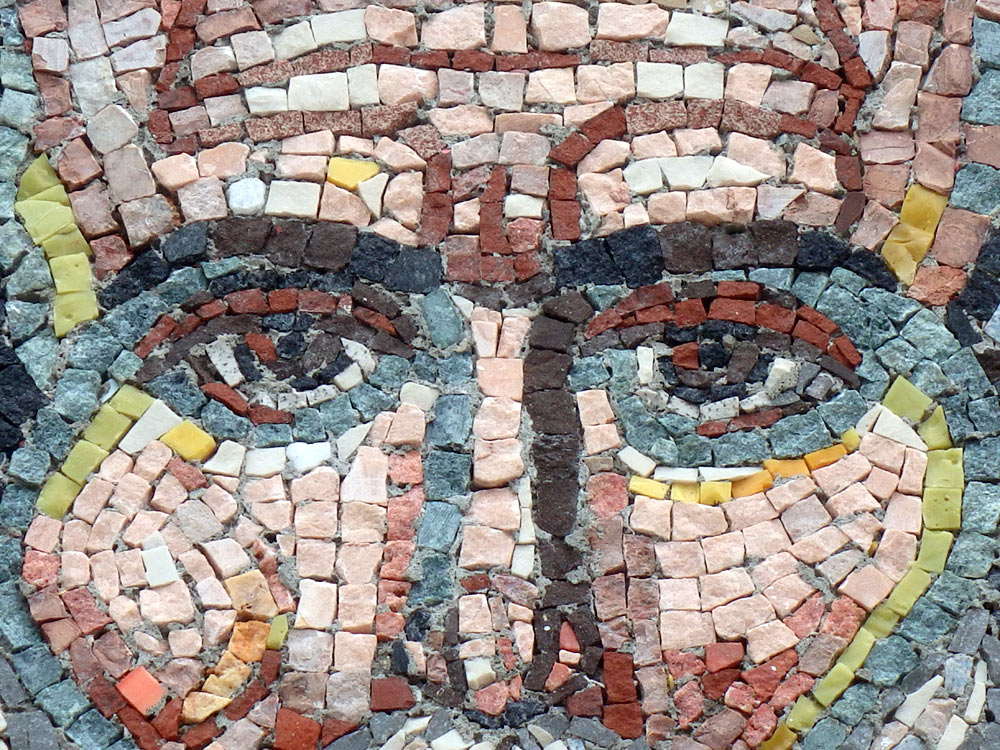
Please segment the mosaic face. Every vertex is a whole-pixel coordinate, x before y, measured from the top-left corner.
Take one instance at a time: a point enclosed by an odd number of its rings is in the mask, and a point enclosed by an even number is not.
[[[988,609],[999,518],[1000,238],[990,225],[1000,206],[1000,8],[993,2],[817,0],[475,3],[119,0],[35,0],[4,11],[0,77],[3,222],[0,249],[7,303],[0,394],[0,445],[10,457],[1,504],[4,618],[1,688],[12,746],[160,749],[588,750],[593,747],[760,748],[987,746],[1000,737],[987,697],[1000,649]]]

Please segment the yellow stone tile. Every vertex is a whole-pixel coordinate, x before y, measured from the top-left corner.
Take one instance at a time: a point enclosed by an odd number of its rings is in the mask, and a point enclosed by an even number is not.
[[[44,484],[35,503],[39,511],[53,518],[61,520],[71,506],[73,501],[80,492],[81,485],[60,473],[54,473]]]
[[[39,243],[75,224],[75,220],[72,210],[67,206],[54,202],[29,199],[15,203],[15,209],[24,222],[25,229],[35,242]]]
[[[948,196],[937,193],[926,188],[915,182],[908,190],[900,212],[900,221],[918,230],[932,234],[936,231],[944,210],[948,203]]]
[[[787,478],[795,476],[809,476],[810,472],[809,467],[803,459],[766,459],[764,462],[764,468],[775,478],[780,477]]]
[[[944,411],[942,406],[937,406],[928,418],[918,426],[917,431],[920,436],[931,450],[950,448],[953,445]]]
[[[698,483],[675,483],[671,485],[670,495],[670,499],[677,502],[698,503],[700,499],[700,492]]]
[[[890,634],[900,618],[900,615],[894,612],[884,604],[877,607],[869,616],[863,626],[863,629],[868,631],[877,639],[885,638]]]
[[[931,584],[930,574],[918,567],[911,567],[895,587],[885,603],[886,607],[901,617],[905,617],[917,600]]]
[[[279,613],[264,576],[259,570],[252,570],[245,573],[225,579],[223,585],[233,602],[233,607],[237,613],[250,618],[268,621]]]
[[[744,497],[765,491],[773,486],[773,478],[769,471],[765,469],[749,476],[732,482],[731,496],[734,498]]]
[[[932,487],[924,489],[922,505],[922,511],[925,528],[933,530],[957,530],[961,528],[962,497],[963,489]]]
[[[61,181],[44,154],[35,159],[22,174],[18,184],[16,199],[20,201],[30,198],[54,186],[61,186]]]
[[[92,288],[93,280],[89,261],[86,255],[82,253],[51,258],[49,263],[57,293],[62,294],[88,290]]]
[[[193,460],[204,461],[214,453],[216,445],[215,440],[206,432],[189,421],[184,421],[174,427],[159,439],[186,460]]]
[[[813,689],[813,696],[818,703],[825,707],[831,705],[846,689],[854,679],[854,672],[838,661],[827,675]]]
[[[59,184],[50,187],[33,196],[32,199],[36,200],[54,202],[66,206],[70,206],[68,196],[63,186]]]
[[[943,572],[954,537],[949,531],[937,531],[925,529],[921,536],[919,553],[915,565],[919,568],[930,573],[939,573]]]
[[[801,732],[810,729],[815,722],[822,708],[817,702],[806,696],[800,696],[796,701],[792,709],[786,718],[786,724],[790,729]]]
[[[823,449],[806,454],[803,458],[810,470],[815,470],[833,463],[848,453],[844,445],[838,443]]]
[[[53,321],[55,335],[61,338],[79,323],[96,319],[99,313],[96,295],[92,290],[57,294],[53,307]]]
[[[117,444],[131,426],[133,421],[110,406],[106,404],[101,406],[98,413],[84,432],[83,437],[107,451],[111,451]]]
[[[883,405],[898,416],[907,418],[916,422],[922,419],[927,408],[934,402],[903,376],[898,376],[892,383],[883,400]]]
[[[841,435],[841,442],[849,453],[857,450],[861,442],[861,437],[855,428],[850,428]]]
[[[92,251],[88,243],[76,225],[72,225],[44,240],[41,244],[45,252],[46,258],[50,259],[69,255],[82,254],[88,257],[92,257]]]
[[[628,489],[632,493],[658,499],[665,499],[670,485],[647,478],[634,475],[630,477]]]
[[[326,180],[338,186],[350,190],[355,190],[360,182],[369,179],[379,173],[379,167],[376,162],[338,157],[332,157],[329,161]]]
[[[225,708],[230,704],[232,700],[206,692],[196,691],[188,694],[183,701],[181,716],[183,722],[191,724],[199,724],[215,713]]]
[[[61,467],[61,471],[69,478],[75,482],[82,484],[86,479],[100,464],[107,456],[109,451],[85,438],[75,444]]]
[[[856,672],[864,663],[876,639],[872,632],[863,627],[857,632],[851,643],[838,659],[838,663],[842,664],[853,672]]]
[[[732,483],[727,481],[713,481],[709,482],[702,482],[700,486],[700,503],[707,505],[718,505],[728,501],[732,498]]]
[[[932,450],[927,453],[928,460],[925,477],[925,487],[961,489],[965,487],[963,463],[963,450],[959,447],[950,449]]]
[[[235,623],[227,650],[244,663],[248,663],[258,661],[263,657],[271,628],[268,623],[254,620]]]
[[[225,651],[214,669],[215,674],[210,675],[205,681],[202,688],[205,692],[210,693],[226,698],[231,698],[249,678],[252,672],[250,667],[230,652]]]
[[[777,728],[774,733],[770,738],[760,745],[759,750],[788,750],[794,745],[799,736],[782,722]]]
[[[122,385],[108,403],[117,411],[133,419],[138,419],[149,407],[155,401],[152,397],[131,385]]]
[[[281,614],[271,620],[266,644],[267,650],[279,650],[281,649],[289,629],[287,615]]]
[[[918,264],[913,258],[910,248],[898,238],[890,234],[890,239],[885,242],[881,251],[885,263],[897,278],[905,284],[910,285],[914,281]]]

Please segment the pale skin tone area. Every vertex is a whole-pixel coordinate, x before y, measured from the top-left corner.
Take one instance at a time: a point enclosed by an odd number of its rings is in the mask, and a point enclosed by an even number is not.
[[[598,625],[608,649],[631,643],[644,694],[659,696],[663,686],[662,652],[747,637],[752,661],[761,662],[798,641],[797,631],[782,622],[808,600],[817,606],[815,581],[799,565],[817,569],[826,582],[819,591],[848,593],[869,610],[882,600],[914,555],[920,518],[909,512],[923,480],[919,453],[869,435],[850,467],[859,484],[848,487],[820,472],[772,490],[731,501],[719,507],[686,502],[680,487],[661,500],[653,487],[627,495],[619,468],[596,476],[620,478],[614,507],[594,508],[597,517],[587,529],[592,550],[584,557],[592,572]],[[157,522],[183,582],[194,587],[193,603],[201,625],[179,615],[166,643],[147,636],[136,639],[141,650],[189,659],[212,647],[229,648],[204,687],[196,684],[185,705],[191,721],[200,716],[199,705],[222,705],[212,696],[220,691],[238,695],[249,672],[231,659],[235,651],[252,662],[241,644],[251,626],[240,624],[232,641],[228,632],[234,620],[268,622],[278,613],[296,613],[283,660],[286,669],[307,674],[352,673],[369,664],[376,651],[374,631],[397,627],[406,592],[395,585],[379,594],[378,575],[391,582],[407,577],[400,561],[413,551],[392,532],[393,502],[406,487],[401,461],[432,450],[424,435],[424,410],[407,405],[377,418],[344,478],[323,467],[301,471],[306,477],[283,482],[278,477],[238,480],[206,471],[213,485],[199,496],[228,531],[192,549],[159,513],[190,500],[167,474],[154,486],[151,512],[136,505],[119,539],[135,551],[144,525]],[[450,561],[459,577],[485,569],[502,576],[504,567],[524,565],[512,556],[534,539],[517,500],[524,465],[503,457],[525,439],[517,374],[528,319],[474,309],[470,325],[479,394],[486,397],[476,410],[475,486],[494,488],[474,495]],[[516,680],[532,659],[531,610],[512,596],[466,594],[457,600],[470,686],[516,696]],[[604,391],[587,391],[577,397],[586,445],[590,429],[623,433]],[[155,442],[131,464],[119,453],[101,471],[109,478],[160,473],[171,454]],[[97,588],[122,630],[134,625],[116,585]],[[406,644],[418,669],[432,678],[444,666],[433,649]],[[867,549],[884,526],[887,530],[874,564],[850,574],[860,549]],[[568,643],[550,680],[553,687],[571,674],[579,657]],[[285,587],[274,575],[276,564],[293,566],[307,585]],[[510,638],[511,662],[503,671],[490,655],[503,638]],[[627,535],[624,558],[620,508],[626,507]],[[116,560],[121,587],[127,586],[122,560]],[[110,505],[128,515],[124,497]],[[871,514],[889,508],[883,525]],[[261,538],[267,530],[278,535],[275,544]],[[648,697],[650,713],[658,711],[655,697]],[[377,612],[389,619],[372,626]],[[257,628],[254,637],[267,637],[266,629]],[[97,583],[97,560],[90,563]]]

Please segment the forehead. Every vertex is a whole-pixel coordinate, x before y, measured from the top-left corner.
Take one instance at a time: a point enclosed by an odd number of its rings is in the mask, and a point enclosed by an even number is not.
[[[114,152],[105,168],[112,207],[121,210],[126,242],[137,247],[183,223],[249,213],[360,225],[408,245],[438,244],[447,238],[474,237],[491,252],[534,246],[543,238],[566,242],[643,223],[748,221],[792,212],[805,225],[828,225],[839,215],[841,189],[830,150],[798,142],[824,128],[849,131],[858,102],[842,91],[847,83],[861,86],[867,74],[843,64],[857,51],[850,38],[860,30],[860,8],[848,5],[841,14],[821,2],[819,13],[788,0],[731,4],[722,0],[666,0],[654,3],[369,3],[290,0],[243,5],[230,0],[174,3],[158,7],[136,0],[100,3],[69,19],[70,81],[99,158]],[[482,208],[481,187],[490,175],[504,202],[499,217]],[[50,40],[42,38],[35,43],[43,57]],[[451,194],[442,188],[452,176],[457,180]],[[128,101],[118,100],[111,78]]]

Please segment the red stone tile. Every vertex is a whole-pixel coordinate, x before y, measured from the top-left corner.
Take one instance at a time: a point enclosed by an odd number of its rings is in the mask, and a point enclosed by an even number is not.
[[[204,474],[196,467],[184,461],[178,456],[174,456],[167,464],[166,470],[175,477],[189,492],[200,488],[207,487],[209,483]]]
[[[268,313],[268,305],[267,300],[263,292],[259,289],[249,289],[230,293],[225,298],[231,312],[235,314],[253,314],[262,315]]]
[[[485,52],[474,50],[458,50],[453,53],[452,68],[456,70],[460,70],[478,72],[484,72],[492,70],[494,65],[494,55]]]
[[[643,715],[638,702],[605,706],[602,721],[606,727],[625,739],[635,739],[643,735]]]
[[[376,712],[403,710],[408,710],[416,704],[412,691],[404,677],[396,677],[374,678],[371,687],[371,711]]]
[[[551,150],[549,156],[551,160],[569,167],[573,167],[587,155],[592,149],[594,144],[581,133],[572,133],[558,145]]]
[[[203,393],[216,400],[222,403],[233,412],[240,416],[246,416],[249,412],[249,405],[245,398],[239,393],[226,384],[220,383],[208,383],[199,387]]]
[[[744,300],[757,300],[760,289],[760,285],[753,282],[729,281],[720,281],[717,287],[717,293],[719,297],[723,297]]]
[[[711,674],[726,669],[740,665],[744,656],[745,650],[741,642],[726,643],[721,642],[705,645],[705,661],[706,667]]]
[[[289,412],[266,406],[260,405],[251,405],[249,409],[249,417],[252,423],[256,425],[261,424],[291,424],[293,420],[293,415]]]
[[[182,699],[178,698],[174,698],[166,703],[157,715],[150,721],[153,727],[163,739],[170,741],[176,741],[179,737],[180,715],[183,703]]]
[[[796,320],[796,311],[777,305],[766,303],[762,303],[756,307],[756,324],[782,333],[791,333],[794,327]]]
[[[708,316],[712,319],[721,320],[751,325],[755,324],[755,306],[753,301],[721,298],[716,298],[710,305]]]
[[[574,200],[550,200],[550,209],[553,238],[557,240],[575,241],[579,239],[581,235],[580,223],[581,211],[580,203]]]
[[[205,747],[216,737],[222,734],[222,729],[218,726],[214,717],[213,717],[185,731],[180,740],[188,750],[200,750]]]
[[[678,713],[678,728],[685,729],[703,716],[705,704],[705,697],[697,680],[691,680],[676,690],[673,696],[673,701]]]
[[[547,68],[577,67],[581,62],[580,56],[576,54],[564,54],[549,52],[532,51],[524,54],[504,55],[496,57],[497,70],[501,71],[524,70],[532,71]]]
[[[688,342],[674,347],[671,357],[671,360],[674,366],[684,369],[696,370],[699,366],[698,349],[698,342]]]
[[[705,310],[704,303],[699,299],[679,300],[674,306],[675,320],[676,324],[683,328],[694,327],[707,320],[708,316]]]
[[[752,687],[761,701],[768,700],[791,668],[797,664],[798,657],[794,649],[788,649],[760,665],[741,674],[742,679]]]
[[[629,134],[637,135],[686,127],[688,123],[688,114],[684,101],[668,101],[627,105],[626,116]]]
[[[634,677],[633,659],[630,654],[612,651],[605,651],[603,658],[603,677],[608,700],[611,703],[631,703],[638,699]]]
[[[601,687],[594,685],[574,693],[568,698],[565,705],[570,716],[596,717],[601,717],[603,708]]]
[[[711,700],[720,700],[732,684],[741,677],[740,670],[730,668],[707,674],[702,677],[701,681],[705,696]]]
[[[813,345],[821,351],[825,351],[829,342],[829,335],[824,332],[814,325],[804,320],[799,320],[796,324],[792,333],[793,337],[800,339]]]
[[[322,728],[319,723],[294,711],[282,707],[278,712],[275,728],[275,738],[273,747],[277,750],[315,750],[320,738]]]
[[[605,110],[584,123],[580,128],[582,133],[593,143],[599,143],[604,140],[616,139],[628,132],[627,123],[624,110],[618,105]]]
[[[94,634],[112,622],[111,618],[98,608],[95,598],[86,588],[78,588],[62,593],[63,601],[69,611],[72,618],[84,635]]]

